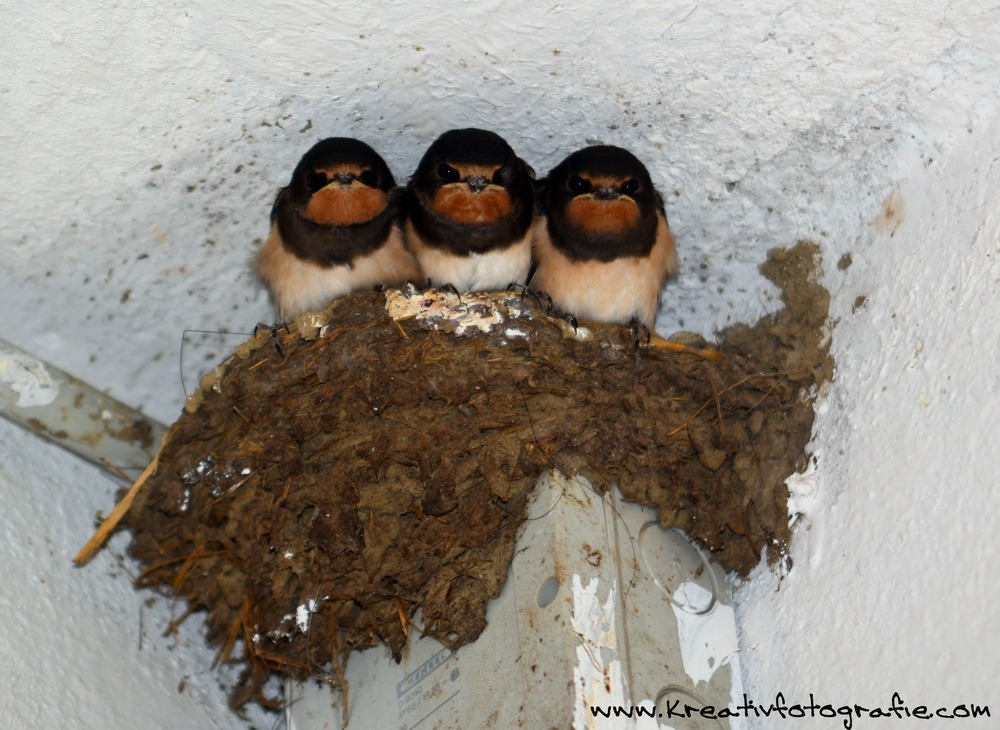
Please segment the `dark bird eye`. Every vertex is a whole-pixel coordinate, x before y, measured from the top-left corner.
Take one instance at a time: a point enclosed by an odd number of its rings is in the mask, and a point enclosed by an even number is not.
[[[438,176],[447,183],[452,183],[460,181],[461,177],[460,173],[457,170],[446,163],[441,163],[438,168]]]
[[[639,181],[633,178],[631,178],[624,183],[621,188],[622,192],[629,195],[632,195],[638,192],[640,187]]]
[[[316,172],[310,172],[307,176],[305,182],[307,190],[311,193],[317,192],[328,184],[328,179],[325,174]]]
[[[578,175],[575,174],[570,177],[568,182],[569,188],[574,194],[581,194],[589,192],[591,189],[591,183]]]
[[[375,170],[367,169],[360,174],[360,181],[367,186],[372,187],[378,187],[380,180],[379,174]]]
[[[498,168],[494,173],[492,177],[492,184],[500,186],[504,185],[506,175],[505,177],[506,168]]]

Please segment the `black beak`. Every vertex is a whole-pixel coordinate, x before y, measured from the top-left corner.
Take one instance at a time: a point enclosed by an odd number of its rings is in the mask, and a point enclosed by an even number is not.
[[[484,177],[471,177],[466,180],[466,183],[474,192],[478,193],[485,189],[489,185],[489,181]]]
[[[348,186],[352,184],[356,179],[355,175],[347,173],[349,174],[341,174],[334,177],[334,181],[341,185]]]
[[[619,197],[618,191],[610,187],[603,186],[594,190],[593,194],[595,198],[602,200],[612,200]]]

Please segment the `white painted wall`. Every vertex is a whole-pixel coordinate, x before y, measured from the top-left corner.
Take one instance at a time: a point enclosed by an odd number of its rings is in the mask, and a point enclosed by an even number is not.
[[[201,621],[190,621],[178,636],[162,638],[163,629],[186,609],[184,604],[137,593],[131,586],[138,569],[123,556],[129,538],[121,534],[84,569],[74,569],[69,561],[93,532],[95,510],[112,506],[115,486],[96,469],[59,448],[39,442],[36,437],[12,423],[0,420],[0,493],[3,497],[3,516],[0,526],[2,582],[0,586],[0,660],[4,669],[4,681],[0,687],[0,728],[126,730],[149,728],[204,730],[254,727],[267,730],[274,720],[254,707],[245,720],[228,711],[220,681],[232,680],[232,671],[221,676],[209,668],[213,655],[206,648]]]
[[[795,503],[807,512],[793,549],[797,567],[781,582],[763,572],[739,592],[748,692],[761,701],[782,690],[789,699],[880,704],[897,688],[913,703],[1000,702],[991,682],[1000,666],[990,623],[1000,591],[986,573],[998,544],[988,457],[998,438],[987,420],[998,402],[997,321],[1000,70],[1000,10],[989,0],[842,2],[537,3],[526,0],[365,4],[287,0],[257,8],[238,2],[109,4],[86,0],[5,7],[0,41],[0,335],[169,423],[182,407],[178,352],[184,328],[244,331],[271,315],[266,297],[251,281],[246,261],[266,229],[270,201],[303,151],[322,136],[356,134],[382,151],[399,179],[405,178],[433,136],[449,127],[470,124],[498,129],[541,174],[588,139],[623,144],[645,158],[664,194],[682,258],[682,277],[669,288],[660,328],[709,330],[774,309],[774,290],[755,273],[768,248],[811,236],[823,246],[837,325],[832,334],[839,373],[816,424],[817,470]],[[147,608],[116,561],[124,540],[81,571],[68,562],[91,531],[94,511],[111,506],[113,486],[96,472],[0,423],[0,483],[10,502],[1,525],[5,577],[0,593],[3,659],[24,671],[0,690],[0,712],[21,727],[128,727],[243,726],[227,714],[192,622],[183,652],[156,638],[170,606]],[[227,352],[233,338],[187,336],[187,380]],[[899,189],[906,210],[893,237],[875,223],[881,203]],[[855,263],[844,272],[833,265],[847,251]]]
[[[996,457],[1000,452],[1000,433],[993,422],[1000,402],[1000,369],[996,357],[1000,343],[1000,107],[995,91],[974,100],[988,80],[967,69],[926,89],[928,119],[899,150],[892,172],[899,192],[892,221],[882,217],[860,230],[850,270],[829,277],[835,289],[833,350],[838,374],[817,418],[813,442],[817,458],[813,473],[793,481],[793,503],[805,515],[791,551],[795,567],[783,581],[762,569],[739,593],[741,629],[757,694],[769,704],[780,691],[791,701],[809,702],[809,692],[822,704],[888,707],[897,691],[908,707],[953,708],[959,704],[991,704],[992,720],[968,721],[969,727],[993,727],[1000,723],[1000,649],[996,607],[1000,594],[994,571],[1000,552]],[[856,728],[879,724],[880,720],[856,721]],[[857,296],[866,296],[864,306],[852,312]],[[814,727],[832,727],[829,720],[816,721]]]

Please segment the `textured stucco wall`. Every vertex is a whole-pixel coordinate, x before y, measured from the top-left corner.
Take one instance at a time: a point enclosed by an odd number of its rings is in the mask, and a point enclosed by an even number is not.
[[[838,375],[818,415],[813,440],[817,458],[811,473],[792,481],[793,504],[803,515],[792,552],[795,567],[783,581],[763,570],[738,593],[745,657],[759,698],[770,703],[780,691],[791,701],[809,703],[809,692],[822,704],[888,707],[897,691],[908,707],[952,708],[960,704],[991,704],[992,720],[967,721],[971,727],[991,727],[1000,713],[1000,648],[995,607],[1000,595],[994,572],[1000,546],[995,454],[1000,453],[1000,435],[993,423],[1000,400],[1000,373],[995,358],[1000,339],[1000,100],[995,93],[979,96],[993,80],[972,71],[928,91],[923,144],[903,143],[893,173],[898,187],[856,243],[832,306],[838,320],[832,341]],[[816,720],[814,727],[832,727],[829,720]],[[957,93],[965,104],[948,103]],[[880,720],[855,721],[858,728]]]
[[[984,419],[1000,388],[991,360],[996,347],[996,179],[999,11],[990,1],[721,2],[679,3],[387,2],[375,5],[286,1],[256,8],[240,3],[49,3],[6,8],[0,38],[0,335],[169,423],[182,406],[178,353],[184,329],[247,331],[271,310],[249,275],[247,258],[266,233],[270,201],[303,151],[322,136],[352,134],[373,143],[403,180],[437,132],[468,124],[498,129],[541,174],[574,148],[594,139],[629,146],[646,160],[666,199],[682,260],[681,277],[668,287],[660,328],[709,331],[728,322],[753,319],[776,306],[772,289],[755,272],[767,249],[809,236],[822,244],[838,323],[832,334],[839,374],[816,425],[817,472],[796,504],[807,511],[796,545],[797,567],[782,583],[764,573],[740,592],[749,691],[824,691],[832,701],[881,701],[889,687],[910,688],[928,701],[959,702],[997,671],[996,647],[982,632],[998,591],[980,572],[996,548],[984,458],[997,441]],[[95,704],[115,707],[117,675],[132,683],[138,660],[160,679],[134,683],[140,706],[194,670],[167,650],[136,649],[139,605],[113,560],[74,572],[66,564],[90,529],[93,512],[111,504],[112,487],[96,473],[0,423],[3,487],[26,505],[4,520],[5,562],[15,555],[20,578],[0,591],[0,620],[20,632],[3,650],[24,663],[30,679],[0,692],[4,708],[39,706],[63,689],[33,664],[43,655],[57,676],[76,675]],[[187,383],[231,348],[233,338],[189,333],[184,357]],[[199,698],[190,691],[164,701],[182,727],[184,713],[220,712],[221,693],[210,679]],[[95,647],[65,637],[93,635],[107,619],[102,607],[115,607],[115,636],[98,647],[111,679],[96,680]],[[884,200],[897,189],[906,207],[900,222],[876,222]],[[46,631],[18,617],[47,605]],[[73,698],[52,704],[48,719],[72,716]],[[129,711],[85,726],[127,727]],[[82,591],[94,610],[64,615]],[[57,530],[61,540],[44,547],[30,540]],[[855,264],[842,272],[834,264],[849,251]]]
[[[274,721],[259,710],[242,719],[227,709],[220,681],[232,681],[232,671],[220,676],[209,668],[213,654],[207,650],[198,619],[186,624],[179,635],[162,638],[165,627],[184,612],[185,605],[136,593],[132,586],[137,570],[123,555],[128,538],[121,534],[84,569],[73,569],[70,560],[93,532],[95,511],[113,504],[115,486],[96,469],[59,448],[41,443],[32,434],[0,419],[0,490],[4,503],[0,532],[2,583],[0,587],[0,658],[5,673],[0,693],[0,728],[49,728],[112,729],[153,728],[197,730],[255,727],[266,730]]]

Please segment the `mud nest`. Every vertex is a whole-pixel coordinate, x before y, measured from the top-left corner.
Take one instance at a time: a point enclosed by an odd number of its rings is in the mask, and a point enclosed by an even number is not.
[[[464,297],[409,291],[355,294],[337,301],[324,313],[301,316],[288,332],[259,333],[207,378],[163,443],[156,472],[144,485],[125,520],[134,535],[130,550],[147,567],[139,583],[165,587],[208,615],[209,637],[227,660],[239,644],[247,669],[232,698],[235,706],[256,697],[271,673],[298,678],[336,674],[350,651],[384,643],[398,659],[412,623],[453,649],[475,639],[484,630],[487,600],[497,596],[506,578],[532,482],[547,468],[585,476],[601,492],[617,484],[626,499],[656,508],[664,527],[677,526],[707,547],[725,567],[745,576],[765,553],[772,562],[781,556],[789,538],[785,478],[803,466],[813,418],[812,393],[832,373],[824,336],[828,297],[810,278],[818,263],[816,246],[801,243],[791,250],[773,252],[761,270],[782,289],[786,308],[754,325],[727,330],[717,346],[635,344],[628,328],[587,326],[584,338],[545,313],[532,298],[508,292]]]

